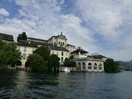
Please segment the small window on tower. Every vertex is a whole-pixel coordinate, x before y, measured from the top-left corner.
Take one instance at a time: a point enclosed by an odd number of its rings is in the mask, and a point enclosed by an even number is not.
[[[62,55],[63,57],[63,53],[62,51]]]

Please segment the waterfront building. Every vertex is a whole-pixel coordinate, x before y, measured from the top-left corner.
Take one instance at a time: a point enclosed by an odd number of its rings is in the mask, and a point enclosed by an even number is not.
[[[24,40],[20,40],[19,43],[15,43],[17,44],[17,51],[18,49],[21,53],[21,61],[20,59],[17,65],[16,63],[16,68],[21,69],[25,69],[26,64],[28,56],[33,53],[34,50],[43,45],[44,46],[48,46],[50,50],[50,54],[56,54],[60,59],[60,65],[63,66],[64,66],[64,62],[67,57],[68,59],[71,55],[75,58],[73,59],[76,63],[76,67],[79,68],[80,71],[97,72],[103,72],[104,70],[104,63],[107,58],[104,56],[97,53],[91,54],[93,55],[88,55],[88,52],[82,49],[81,47],[77,48],[73,45],[72,44],[68,44],[67,41],[68,39],[61,33],[60,35],[54,36],[53,36],[47,40],[37,38],[29,37],[28,37],[26,41]],[[14,40],[13,35],[11,35],[0,33],[0,37],[3,41],[8,42],[14,42],[15,44]]]
[[[27,57],[31,54],[33,54],[33,51],[37,48],[43,45],[44,46],[48,46],[50,50],[50,54],[56,54],[60,59],[60,65],[63,66],[64,64],[65,59],[68,58],[69,58],[70,54],[68,49],[70,46],[71,51],[73,47],[75,50],[75,46],[73,46],[69,44],[67,44],[67,38],[61,33],[60,35],[56,36],[52,36],[50,39],[46,40],[36,38],[30,37],[27,38],[27,41],[20,40],[20,42],[18,43],[16,43],[18,47],[17,49],[21,52],[22,56],[21,63],[22,61],[22,65],[21,66],[17,66],[17,68],[23,68],[23,69],[25,68],[25,64],[27,60]]]
[[[80,69],[80,71],[87,72],[104,72],[104,63],[107,58],[106,57],[99,54],[95,54],[91,55],[88,56],[87,54],[88,52],[84,50],[79,47],[79,48],[71,53],[74,57],[74,59],[76,63],[76,67]]]

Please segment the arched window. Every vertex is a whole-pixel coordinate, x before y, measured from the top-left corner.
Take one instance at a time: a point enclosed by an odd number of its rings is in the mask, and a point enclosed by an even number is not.
[[[83,64],[84,65],[85,65],[84,61]]]
[[[94,63],[95,66],[98,66],[96,65],[98,64]]]
[[[78,64],[79,65],[81,65],[80,61]]]
[[[88,63],[88,65],[92,65],[92,63]]]
[[[100,66],[102,66],[101,62],[99,65]]]

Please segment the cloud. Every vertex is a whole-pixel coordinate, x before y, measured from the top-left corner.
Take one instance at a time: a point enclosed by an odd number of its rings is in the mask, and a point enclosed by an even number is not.
[[[9,16],[9,12],[6,10],[2,8],[0,8],[0,15]]]
[[[73,2],[68,3],[63,0],[25,0],[27,1],[19,0],[15,0],[15,4],[20,7],[17,8],[19,8],[14,18],[4,18],[1,24],[0,25],[0,29],[2,32],[14,35],[15,41],[19,33],[26,32],[28,36],[44,39],[48,39],[52,36],[57,35],[62,32],[68,39],[68,43],[78,46],[80,46],[84,49],[91,53],[96,52],[100,53],[109,57],[111,57],[117,60],[121,59],[126,60],[132,59],[131,54],[130,55],[132,46],[130,42],[132,42],[132,32],[131,34],[132,28],[131,29],[132,24],[131,19],[132,13],[131,8],[132,10],[132,1],[128,0],[77,0]],[[67,6],[70,4],[69,8]]]
[[[114,3],[116,1],[108,0],[100,0],[102,1],[94,0],[87,0],[89,1],[85,0],[78,0],[78,3],[77,1],[76,5],[80,12],[82,16],[84,21],[86,22],[84,23],[88,23],[91,22],[91,26],[94,30],[95,31],[97,32],[104,37],[108,39],[113,40],[117,39],[118,37],[121,33],[116,30],[120,27],[120,25],[124,24],[123,23],[122,20],[122,16],[121,12],[122,10],[121,6]],[[110,38],[107,38],[108,37]]]
[[[132,58],[130,54],[128,54],[132,52],[128,49],[132,46],[130,43],[132,40],[130,37],[132,37],[132,32],[131,34],[132,27],[131,29],[132,21],[131,23],[132,10],[131,12],[132,6],[131,8],[132,1],[128,0],[88,0],[77,0],[76,4],[76,8],[80,14],[79,14],[82,18],[83,22],[85,23],[85,27],[92,31],[89,31],[94,34],[94,38],[97,40],[96,45],[99,51],[106,54],[107,55],[112,57],[118,60],[120,56],[120,58],[125,59],[127,60]],[[102,42],[102,46],[98,45],[100,43],[98,42],[99,40],[101,44]],[[128,57],[123,57],[126,56]]]
[[[20,33],[24,31],[26,31],[27,32],[29,36],[33,36],[35,37],[47,39],[53,35],[57,35],[58,33],[63,32],[65,36],[66,35],[70,42],[78,46],[82,45],[79,41],[80,37],[81,38],[81,42],[84,40],[88,42],[89,45],[94,46],[91,44],[92,40],[92,34],[91,36],[87,28],[83,27],[81,24],[81,19],[73,14],[66,14],[66,15],[61,12],[61,6],[64,2],[63,0],[59,2],[58,2],[54,0],[41,1],[37,1],[31,2],[30,0],[26,2],[16,0],[16,4],[21,6],[21,9],[18,10],[19,12],[16,18],[6,20],[4,25],[1,28],[4,26],[9,27],[11,27],[15,29],[19,29]],[[15,35],[19,33],[12,31]],[[77,42],[74,42],[75,38]],[[72,39],[69,38],[73,37],[72,38]],[[87,35],[88,34],[90,35]]]

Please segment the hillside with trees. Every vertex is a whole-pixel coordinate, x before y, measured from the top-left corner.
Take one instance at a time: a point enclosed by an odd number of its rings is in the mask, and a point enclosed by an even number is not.
[[[106,73],[115,73],[120,72],[120,68],[119,63],[110,58],[108,58],[104,63],[104,69]]]
[[[128,61],[118,61],[119,65],[125,70],[130,69],[128,68],[132,68],[132,60]]]

